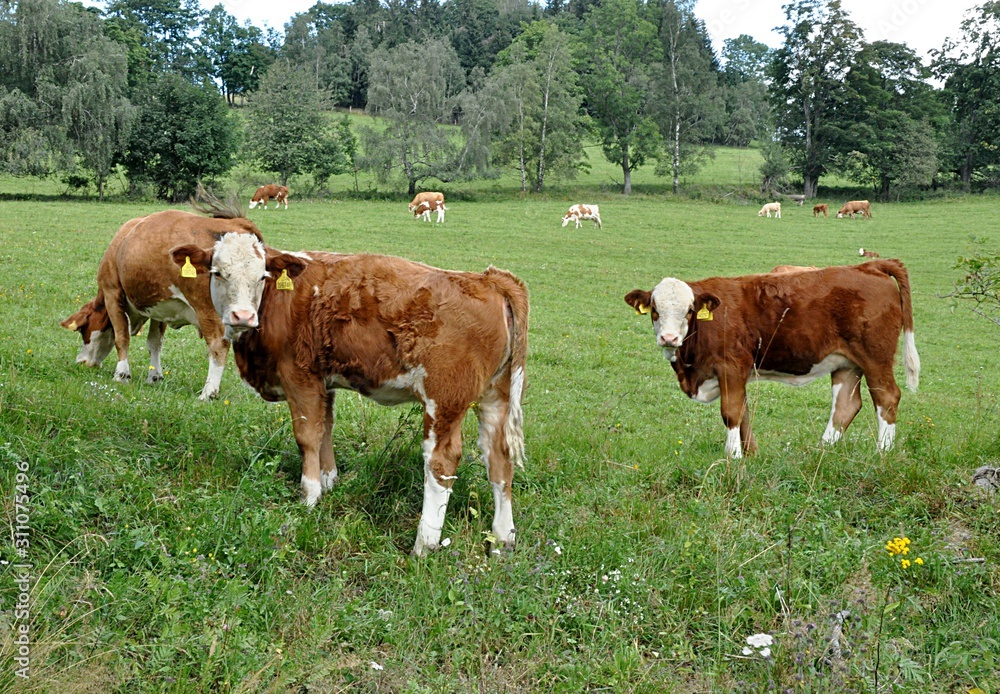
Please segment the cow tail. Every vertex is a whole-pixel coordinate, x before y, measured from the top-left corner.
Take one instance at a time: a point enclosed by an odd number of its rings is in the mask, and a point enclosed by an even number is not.
[[[915,392],[919,383],[920,359],[915,345],[914,334],[914,324],[912,306],[911,289],[907,270],[898,260],[890,259],[880,261],[880,269],[894,278],[899,287],[902,315],[904,344],[903,351],[903,359],[906,375],[906,384],[908,389]]]
[[[529,305],[527,289],[522,281],[510,273],[490,267],[485,274],[492,274],[501,293],[505,297],[506,308],[511,319],[512,331],[510,338],[510,355],[509,359],[510,387],[507,418],[504,424],[504,434],[511,461],[522,468],[525,458],[522,402],[525,383],[525,374],[528,345],[528,321]]]

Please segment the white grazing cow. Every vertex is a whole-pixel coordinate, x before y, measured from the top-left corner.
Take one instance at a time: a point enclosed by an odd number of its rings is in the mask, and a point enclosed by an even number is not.
[[[414,218],[423,217],[424,221],[430,222],[430,215],[432,211],[437,211],[437,223],[444,223],[444,214],[447,209],[443,200],[432,200],[430,201],[422,201],[413,209]]]
[[[562,219],[562,226],[566,227],[570,221],[575,221],[575,228],[580,228],[583,220],[589,219],[594,221],[595,225],[602,229],[603,228],[598,205],[589,205],[577,204],[570,207],[567,213]]]
[[[762,217],[766,215],[769,219],[771,217],[771,213],[774,212],[776,218],[781,218],[781,204],[778,202],[772,202],[764,205],[758,213],[758,217]]]

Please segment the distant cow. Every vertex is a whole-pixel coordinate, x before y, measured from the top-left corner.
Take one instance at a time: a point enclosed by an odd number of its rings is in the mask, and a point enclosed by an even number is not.
[[[213,245],[188,244],[172,250],[175,264],[182,265],[189,256],[201,275],[211,271],[212,298],[233,341],[234,355],[243,379],[268,401],[288,400],[293,430],[303,458],[301,483],[305,503],[313,506],[338,477],[331,437],[336,389],[352,389],[386,406],[417,401],[423,405],[424,502],[413,552],[419,556],[438,546],[462,448],[461,431],[465,412],[478,401],[479,444],[493,490],[495,509],[492,533],[507,546],[516,541],[511,506],[512,463],[521,464],[524,449],[522,404],[528,336],[528,293],[523,283],[511,273],[490,267],[484,273],[452,272],[389,256],[280,252],[244,235],[226,234]]]
[[[438,202],[443,205],[445,201],[443,193],[438,192],[424,191],[426,192],[417,193],[409,205],[409,211],[413,214],[420,203],[427,202],[429,203]]]
[[[776,218],[781,218],[781,204],[778,202],[772,202],[764,205],[758,213],[759,217],[767,216],[769,218],[771,217],[771,213],[774,212]]]
[[[286,210],[288,206],[288,188],[286,187],[274,184],[270,184],[259,187],[253,196],[249,205],[250,209],[254,209],[258,205],[262,205],[264,209],[267,209],[267,205],[270,199],[275,199],[275,209],[277,209],[283,202]]]
[[[433,200],[431,201],[422,201],[414,208],[413,213],[415,219],[422,217],[425,221],[430,222],[430,215],[432,211],[437,211],[437,223],[444,223],[444,214],[447,209],[443,201],[439,200]]]
[[[874,251],[868,250],[863,249],[865,248],[859,248],[859,256],[867,258],[878,258],[880,257],[878,253]]]
[[[819,216],[820,212],[824,217],[828,217],[828,204],[818,204],[813,207],[813,214],[814,218]]]
[[[872,218],[869,201],[865,200],[859,201],[850,201],[844,204],[837,214],[837,218],[841,218],[848,216],[853,219],[855,214],[859,214],[870,219]]]
[[[570,207],[568,211],[562,219],[562,226],[566,227],[570,221],[575,222],[575,228],[580,228],[582,225],[582,220],[593,220],[595,225],[602,229],[603,228],[598,205],[591,205],[577,204]]]
[[[259,241],[260,235],[255,225],[241,216],[238,210],[217,206],[212,212],[220,217],[212,218],[177,210],[169,210],[126,221],[112,240],[101,261],[97,275],[98,295],[60,325],[79,332],[84,342],[75,361],[91,367],[99,366],[116,346],[118,359],[113,379],[124,383],[131,379],[128,355],[131,335],[137,334],[148,319],[147,348],[151,358],[146,382],[153,383],[163,379],[160,357],[165,328],[194,325],[205,340],[209,351],[208,375],[199,399],[206,400],[217,396],[229,349],[222,322],[213,307],[207,275],[194,276],[195,267],[178,268],[169,252],[172,247],[182,244],[210,245],[219,235],[232,232]]]
[[[728,278],[716,277],[689,283],[665,277],[651,292],[637,289],[626,295],[625,301],[639,312],[651,315],[657,342],[669,359],[684,393],[698,402],[709,403],[721,398],[721,413],[727,430],[726,453],[735,458],[757,450],[752,431],[746,395],[746,383],[757,378],[801,386],[829,373],[832,378],[832,412],[822,440],[827,443],[837,443],[862,406],[859,384],[864,376],[876,408],[878,424],[877,448],[884,451],[893,445],[900,392],[892,372],[900,331],[904,338],[903,358],[908,388],[917,390],[920,364],[915,345],[910,285],[907,271],[899,261],[885,259],[852,266],[835,266],[807,272],[770,273]]]

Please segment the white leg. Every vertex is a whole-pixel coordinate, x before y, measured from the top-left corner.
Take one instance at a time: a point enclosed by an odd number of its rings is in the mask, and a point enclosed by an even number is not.
[[[877,407],[878,432],[877,447],[878,451],[886,451],[893,447],[895,434],[895,423],[890,424],[885,421],[882,416],[882,411],[881,407]]]
[[[117,363],[114,376],[114,380],[120,382],[129,382],[131,379],[130,368],[127,359],[123,359]]]
[[[842,436],[842,432],[838,431],[834,425],[834,416],[836,412],[838,396],[844,384],[839,383],[832,385],[832,402],[830,418],[826,429],[822,437],[822,443],[833,444],[838,442]]]
[[[154,383],[163,379],[161,360],[161,352],[165,326],[159,322],[154,320],[149,323],[146,346],[150,357],[150,367],[146,382],[149,383]]]
[[[503,482],[497,483],[491,483],[494,496],[494,509],[493,532],[499,541],[510,547],[515,543],[515,529],[512,516],[512,503],[505,493],[505,486]]]
[[[484,398],[480,401],[479,422],[479,434],[478,441],[485,467],[489,477],[490,469],[490,453],[494,440],[503,424],[502,410],[500,400],[494,397],[489,399]],[[494,498],[494,509],[493,532],[499,541],[509,546],[515,543],[515,530],[512,515],[512,504],[505,492],[505,484],[501,482],[491,482]]]
[[[742,458],[742,447],[740,433],[740,427],[738,426],[727,430],[726,444],[725,447],[726,455],[733,458]]]
[[[322,492],[320,483],[314,480],[308,478],[304,475],[301,476],[301,487],[303,495],[303,500],[306,505],[310,507],[315,506],[319,499]]]
[[[330,471],[321,471],[321,487],[324,492],[330,491],[335,485],[338,479],[338,473],[337,469]]]
[[[207,401],[218,396],[220,389],[221,380],[225,367],[225,362],[218,364],[210,354],[209,359],[209,364],[208,375],[202,392],[198,399],[203,401]]]
[[[413,551],[415,556],[423,556],[439,547],[448,501],[453,489],[444,486],[437,480],[431,468],[431,460],[436,444],[436,437],[432,430],[422,445],[425,463],[424,497],[421,518],[418,526],[416,540]]]

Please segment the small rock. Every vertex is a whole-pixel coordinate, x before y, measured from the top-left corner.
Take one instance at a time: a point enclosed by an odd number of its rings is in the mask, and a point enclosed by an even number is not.
[[[1000,491],[1000,468],[984,466],[979,468],[973,473],[972,479],[973,484],[990,494]]]

